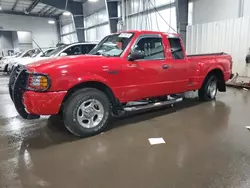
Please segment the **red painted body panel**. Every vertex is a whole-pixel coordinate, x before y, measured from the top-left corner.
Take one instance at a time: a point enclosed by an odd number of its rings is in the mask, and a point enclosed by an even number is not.
[[[232,60],[230,55],[202,56],[186,57],[182,60],[173,60],[169,44],[166,33],[147,31],[128,31],[134,33],[133,39],[120,57],[109,57],[88,55],[78,56],[53,58],[41,61],[27,66],[28,71],[48,74],[51,80],[51,86],[48,92],[43,93],[29,92],[25,93],[24,102],[29,112],[42,115],[47,114],[54,114],[58,112],[62,101],[67,91],[73,87],[81,83],[92,81],[100,82],[108,86],[113,92],[116,98],[122,103],[141,99],[149,97],[154,97],[183,92],[191,90],[196,90],[200,88],[206,76],[211,70],[220,69],[224,74],[225,81],[228,80],[231,74],[231,62]],[[128,61],[127,58],[133,45],[138,37],[147,34],[162,35],[165,54],[165,60],[132,61]],[[57,96],[53,101],[44,103],[38,102],[29,102],[30,99],[51,99],[55,94]],[[170,65],[169,69],[163,69],[162,65]],[[172,35],[180,37],[176,33]]]
[[[61,104],[67,92],[51,92],[41,93],[29,91],[27,91],[26,93],[25,91],[23,98],[23,102],[27,111],[32,114],[49,115],[51,115],[58,114]]]
[[[189,62],[190,66],[190,74],[189,79],[190,79],[195,82],[195,85],[191,86],[188,90],[195,90],[200,89],[202,85],[204,80],[210,71],[215,70],[213,69],[218,69],[222,71],[224,75],[224,80],[227,81],[229,80],[232,73],[232,58],[230,55],[224,54],[226,55],[202,56],[188,57],[187,60]]]

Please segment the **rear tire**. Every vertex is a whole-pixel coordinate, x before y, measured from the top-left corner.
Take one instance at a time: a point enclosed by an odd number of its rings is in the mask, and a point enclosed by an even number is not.
[[[208,101],[215,100],[218,88],[218,81],[217,77],[213,74],[211,74],[207,76],[200,90],[198,91],[199,99],[204,101]]]
[[[85,88],[77,91],[71,95],[65,104],[63,108],[63,117],[64,123],[67,129],[76,136],[81,137],[86,137],[95,135],[104,131],[107,127],[110,119],[111,109],[111,105],[109,100],[105,93],[99,90],[92,88]]]

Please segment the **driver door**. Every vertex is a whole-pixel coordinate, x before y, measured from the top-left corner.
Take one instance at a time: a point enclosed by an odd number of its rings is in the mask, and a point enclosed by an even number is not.
[[[163,67],[166,61],[165,54],[164,46],[162,41],[162,37],[158,35],[143,35],[137,39],[137,41],[132,49],[141,51],[145,54],[143,58],[130,61],[127,59],[125,64],[126,64],[124,71],[125,71],[127,86],[126,93],[126,100],[128,101],[137,100],[150,97],[162,96],[165,94],[164,81],[165,71]]]

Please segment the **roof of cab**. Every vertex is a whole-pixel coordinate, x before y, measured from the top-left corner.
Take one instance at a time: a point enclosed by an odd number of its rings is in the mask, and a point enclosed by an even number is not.
[[[127,32],[125,33],[130,32],[131,33],[146,34],[164,34],[168,36],[172,36],[179,37],[180,35],[176,33],[172,33],[164,32],[157,31],[143,30],[129,30],[127,31],[122,31],[118,33],[120,33]]]

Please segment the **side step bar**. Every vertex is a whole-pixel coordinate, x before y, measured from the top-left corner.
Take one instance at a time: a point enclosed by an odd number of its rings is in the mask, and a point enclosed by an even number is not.
[[[183,98],[178,98],[174,99],[165,101],[155,102],[157,103],[152,103],[145,105],[141,105],[129,107],[124,107],[124,109],[123,110],[127,112],[137,111],[144,110],[152,108],[164,106],[173,104],[178,103],[183,101]]]

